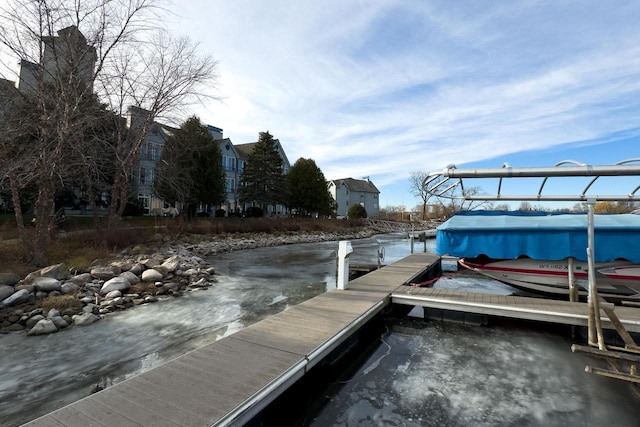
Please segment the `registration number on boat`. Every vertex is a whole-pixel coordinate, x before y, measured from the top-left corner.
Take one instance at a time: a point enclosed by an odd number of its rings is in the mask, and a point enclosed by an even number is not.
[[[564,270],[568,269],[568,266],[565,264],[544,263],[543,263],[539,263],[539,268],[543,269],[547,269]]]

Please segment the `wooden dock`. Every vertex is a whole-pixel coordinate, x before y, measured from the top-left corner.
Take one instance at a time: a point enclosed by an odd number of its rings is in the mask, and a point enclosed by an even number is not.
[[[230,336],[177,358],[163,365],[101,391],[26,424],[30,426],[186,426],[241,425],[251,419],[369,320],[390,303],[390,295],[394,289],[419,277],[431,266],[439,264],[439,257],[431,254],[419,253],[349,282],[349,290],[332,290],[248,327]]]
[[[230,336],[177,358],[149,371],[122,382],[30,422],[26,426],[211,426],[242,425],[253,418],[382,310],[391,303],[444,310],[581,326],[587,326],[587,304],[525,297],[482,294],[459,291],[403,286],[424,279],[426,271],[439,272],[439,256],[427,253],[417,253],[349,282],[349,289],[329,291],[250,326]],[[616,307],[615,311],[626,329],[631,332],[640,332],[640,307]],[[603,327],[612,328],[608,318],[602,317]]]
[[[507,295],[500,295],[473,293],[461,291],[403,286],[396,289],[391,296],[393,303],[419,306],[431,308],[528,320],[586,327],[588,323],[588,312],[586,303]],[[627,331],[640,333],[640,308],[635,307],[615,306],[615,312]],[[601,316],[603,328],[615,329],[607,316]]]

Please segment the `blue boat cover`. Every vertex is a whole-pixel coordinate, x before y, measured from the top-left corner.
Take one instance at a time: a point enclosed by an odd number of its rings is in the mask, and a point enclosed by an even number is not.
[[[587,214],[576,214],[512,211],[463,211],[454,216],[437,228],[436,239],[436,252],[440,255],[449,255],[459,257],[476,257],[482,254],[495,259],[515,259],[522,256],[527,256],[534,259],[559,260],[569,257],[573,257],[581,261],[587,261],[586,249],[588,245]],[[632,214],[598,214],[594,216],[595,243],[594,258],[596,262],[604,262],[619,259],[625,259],[635,263],[640,263],[640,215]]]

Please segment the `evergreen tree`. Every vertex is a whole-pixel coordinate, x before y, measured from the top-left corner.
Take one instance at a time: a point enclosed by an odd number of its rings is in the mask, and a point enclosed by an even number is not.
[[[348,219],[358,219],[367,218],[367,213],[365,209],[362,205],[358,204],[354,204],[349,207],[347,214]]]
[[[247,203],[255,202],[259,206],[264,209],[267,205],[277,203],[284,203],[286,200],[286,188],[285,177],[283,173],[283,161],[278,151],[276,144],[276,140],[267,132],[261,132],[258,141],[249,155],[242,176],[242,184],[239,190],[239,195],[240,201]]]
[[[214,206],[222,204],[226,198],[224,173],[222,167],[222,157],[219,147],[211,135],[197,117],[191,117],[165,143],[161,156],[156,168],[156,177],[153,185],[157,195],[166,201],[178,201],[187,205],[190,216],[194,213],[195,207],[200,203]]]
[[[326,180],[324,175],[313,159],[299,158],[291,168],[286,178],[288,193],[288,206],[292,209],[297,209],[301,215],[309,215],[313,213],[317,213],[321,215],[330,215],[333,210],[333,198],[329,192]]]

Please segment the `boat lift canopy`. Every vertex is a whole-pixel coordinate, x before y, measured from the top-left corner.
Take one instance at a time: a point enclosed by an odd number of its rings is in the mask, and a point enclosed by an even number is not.
[[[640,157],[622,161],[610,166],[596,166],[583,164],[572,160],[561,161],[553,167],[538,167],[514,168],[505,163],[502,168],[486,169],[458,169],[452,164],[442,171],[430,172],[423,182],[424,191],[431,196],[453,199],[490,201],[566,201],[587,202],[589,210],[586,221],[578,217],[552,218],[519,216],[499,220],[495,218],[458,218],[440,227],[446,231],[449,241],[437,243],[440,253],[447,253],[451,255],[473,257],[481,253],[497,258],[515,258],[524,255],[540,259],[559,259],[570,257],[584,260],[588,251],[592,259],[607,260],[618,258],[635,258],[640,256],[636,248],[631,247],[638,241],[638,226],[640,214],[625,218],[614,214],[608,219],[598,219],[598,232],[608,228],[610,243],[596,248],[593,238],[594,228],[594,204],[598,201],[625,201],[640,202],[640,183],[626,194],[592,195],[587,192],[599,178],[605,176],[640,176]],[[579,194],[557,195],[543,194],[548,177],[593,177]],[[503,179],[532,178],[538,177],[542,180],[537,194],[507,196],[501,193]],[[480,194],[465,193],[463,179],[499,178],[497,191],[494,195]],[[463,228],[476,239],[474,243],[461,237]],[[535,232],[539,237],[544,233],[539,244],[533,244],[533,237],[523,238]],[[542,250],[539,245],[558,245]],[[585,230],[588,236],[588,243],[582,234]],[[487,238],[479,239],[490,235],[494,238],[490,242]],[[620,255],[621,249],[625,249],[625,255]],[[595,249],[599,249],[598,256],[594,255]],[[497,243],[505,247],[496,249]]]
[[[603,176],[640,176],[640,159],[636,158],[619,162],[612,166],[592,166],[572,161],[563,161],[550,168],[513,168],[506,164],[501,169],[471,170],[458,170],[452,165],[443,171],[429,174],[423,183],[423,187],[428,195],[439,197],[447,197],[456,187],[460,187],[460,198],[467,200],[576,201],[587,202],[588,211],[587,218],[587,244],[585,250],[588,266],[588,305],[589,309],[588,320],[588,341],[590,345],[597,346],[602,351],[606,350],[600,312],[600,303],[596,283],[595,259],[600,257],[595,255],[595,250],[602,250],[595,245],[595,222],[594,206],[597,201],[621,201],[640,202],[640,197],[636,194],[640,189],[640,185],[636,185],[629,193],[613,195],[588,195],[587,193],[594,182]],[[585,177],[593,177],[579,195],[544,195],[543,190],[548,177]],[[542,181],[538,193],[534,195],[504,196],[500,193],[503,178],[519,178],[541,177]],[[481,195],[465,195],[462,178],[499,178],[497,193],[493,196]],[[618,327],[619,321],[615,322],[616,316],[611,308],[604,309],[625,342],[625,347],[636,351],[640,349],[622,326]],[[638,248],[634,247],[638,239],[636,233],[628,233],[615,242],[629,253],[637,254]],[[573,277],[573,254],[564,247],[563,252],[569,259],[569,271],[568,276],[569,294],[572,301],[577,300],[576,288]],[[604,375],[638,382],[638,377],[633,364],[629,374],[621,374],[617,368],[615,372],[602,371]],[[548,242],[553,245],[558,242]],[[447,182],[453,179],[453,183]]]
[[[523,256],[543,260],[561,260],[571,256],[580,261],[587,261],[588,233],[588,219],[586,214],[509,211],[491,211],[477,210],[459,212],[437,228],[436,253],[459,257],[476,257],[482,255],[495,259],[515,259]],[[640,264],[640,215],[630,214],[601,214],[594,217],[594,229],[598,237],[594,243],[594,261],[599,262],[606,262],[623,259]]]
[[[587,202],[588,211],[587,218],[587,244],[585,250],[588,266],[589,288],[588,296],[589,312],[589,344],[595,343],[595,335],[597,330],[597,344],[601,350],[605,348],[601,325],[598,293],[596,288],[595,259],[595,223],[594,206],[597,201],[623,201],[640,202],[640,197],[637,193],[640,189],[639,184],[627,194],[607,195],[593,195],[587,194],[594,182],[603,176],[640,176],[640,157],[619,162],[612,166],[592,166],[573,161],[564,161],[557,163],[555,167],[529,168],[513,168],[506,164],[500,169],[485,169],[459,170],[453,164],[443,171],[430,173],[423,182],[423,187],[428,195],[449,198],[460,198],[466,200],[539,201],[570,201]],[[579,195],[550,195],[542,193],[548,177],[593,177]],[[530,178],[539,177],[543,179],[536,195],[505,196],[500,193],[503,178]],[[464,194],[463,178],[499,178],[497,193],[493,196]],[[623,247],[634,244],[638,240],[635,232],[617,243]],[[569,273],[569,291],[572,296],[575,288],[571,273]],[[567,250],[564,256],[569,257],[570,271],[573,258],[572,252]],[[457,186],[461,189],[459,196],[451,196]],[[629,252],[637,249],[625,247]]]

